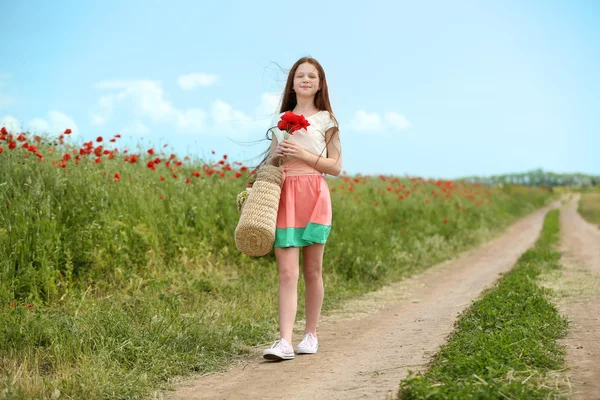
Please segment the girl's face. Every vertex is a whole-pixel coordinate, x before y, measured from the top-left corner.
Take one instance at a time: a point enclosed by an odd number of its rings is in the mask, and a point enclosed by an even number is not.
[[[293,83],[293,88],[297,96],[306,97],[313,97],[320,88],[320,80],[318,72],[315,66],[307,62],[299,65],[295,73]]]

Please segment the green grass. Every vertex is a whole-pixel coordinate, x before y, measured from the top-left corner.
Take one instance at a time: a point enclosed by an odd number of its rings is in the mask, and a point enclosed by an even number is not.
[[[595,191],[590,191],[582,193],[579,203],[578,211],[582,216],[584,218],[588,221],[599,226],[600,228],[600,189]]]
[[[233,233],[238,220],[235,199],[245,184],[234,175],[239,166],[199,159],[181,160],[181,166],[163,164],[169,154],[157,154],[163,161],[154,172],[145,166],[150,158],[142,149],[137,163],[125,162],[120,152],[111,160],[104,156],[98,165],[85,156],[77,166],[71,159],[66,169],[51,165],[71,149],[58,146],[53,154],[42,142],[43,163],[20,147],[10,151],[5,144],[0,158],[0,348],[0,391],[15,399],[50,398],[59,390],[65,398],[107,399],[145,398],[177,375],[220,370],[236,356],[247,354],[251,347],[272,340],[277,331],[277,269],[273,254],[258,259],[244,256],[235,248]],[[553,197],[548,191],[511,186],[500,188],[415,178],[347,176],[328,179],[332,192],[334,223],[324,257],[325,313],[345,300],[411,274],[485,241],[521,216],[546,204]],[[300,283],[299,319],[303,317],[303,287]],[[209,177],[204,172],[212,168],[218,171]],[[113,177],[118,172],[122,178],[117,182]]]
[[[539,275],[559,268],[560,253],[554,250],[559,233],[558,209],[547,214],[541,236],[533,248],[522,255],[514,269],[502,278],[500,282],[459,317],[455,331],[433,360],[425,374],[412,374],[401,383],[400,395],[402,399],[550,399],[559,394],[545,384],[544,374],[561,369],[564,362],[564,350],[557,340],[567,334],[567,321],[560,316],[556,308],[549,300],[549,290],[538,286],[535,279]]]

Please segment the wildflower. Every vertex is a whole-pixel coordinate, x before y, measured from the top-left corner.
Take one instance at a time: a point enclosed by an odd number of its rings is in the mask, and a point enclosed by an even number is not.
[[[12,150],[16,147],[16,142],[10,142],[9,145],[9,149]]]
[[[8,135],[8,131],[7,131],[6,127],[2,127],[0,130],[0,132],[4,135]],[[214,150],[213,153],[214,155]]]
[[[238,172],[235,173],[235,177],[238,178],[240,178],[242,175],[242,173],[238,171]]]
[[[160,181],[164,181],[165,179],[162,175],[160,178]]]
[[[152,149],[148,149],[147,152],[149,155],[154,155],[154,149],[150,148]]]
[[[120,181],[121,177],[120,173],[115,173],[114,178],[115,181],[118,182]]]
[[[188,184],[191,182],[191,178],[186,178],[186,179],[185,183]]]
[[[73,131],[69,128],[67,128],[64,132],[64,134],[71,134],[72,132]]]
[[[101,158],[99,157],[98,156],[95,160],[96,165],[97,164],[101,162]]]
[[[154,160],[150,160],[147,164],[147,167],[152,170],[155,171],[156,169],[155,165],[153,161]]]

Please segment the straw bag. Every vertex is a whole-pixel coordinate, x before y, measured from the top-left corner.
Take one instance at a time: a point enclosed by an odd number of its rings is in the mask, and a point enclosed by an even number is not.
[[[269,253],[274,246],[277,215],[281,192],[281,186],[283,178],[283,172],[281,168],[271,165],[264,165],[258,170],[256,179],[242,207],[239,221],[235,231],[235,239],[237,248],[243,253],[250,256],[263,256]]]

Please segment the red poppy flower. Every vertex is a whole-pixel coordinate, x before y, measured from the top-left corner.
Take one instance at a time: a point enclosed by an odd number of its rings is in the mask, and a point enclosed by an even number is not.
[[[121,176],[119,175],[121,174],[117,173],[114,175],[114,180],[118,182],[119,181],[120,181]]]
[[[448,222],[448,220],[446,219],[444,219],[444,224],[447,224]]]
[[[19,134],[21,135],[18,135],[16,140],[19,141],[25,141],[26,139],[26,138],[23,134]]]
[[[243,165],[240,169],[240,171],[244,171],[248,170],[248,167],[244,166]]]
[[[238,178],[240,178],[242,175],[242,173],[238,171],[238,172],[235,173],[235,177]]]
[[[121,138],[121,135],[120,134],[116,134],[115,137],[116,138]]]
[[[115,140],[117,139],[114,138],[110,139],[110,142],[114,142],[113,143],[117,141]]]
[[[301,129],[306,129],[310,124],[303,115],[298,115],[289,111],[284,113],[281,117],[280,121],[278,123],[278,128],[283,131],[287,131],[288,133],[293,134],[293,132],[297,131]]]
[[[155,171],[156,169],[154,162],[152,160],[147,163],[147,167],[152,170]]]
[[[182,162],[181,161],[177,161],[176,164],[176,166],[181,166],[182,164]]]
[[[103,141],[103,137],[102,136],[98,136],[100,137],[97,137],[96,141],[98,142],[102,142]]]
[[[191,182],[191,178],[186,178],[186,179],[185,183],[188,184]]]
[[[177,179],[177,175],[176,174],[172,174],[172,177],[175,179]]]
[[[155,158],[154,162],[155,164],[159,164],[161,163],[161,159],[157,157],[158,158]]]
[[[165,179],[162,175],[160,178],[160,181],[164,181]]]
[[[105,155],[107,155],[111,153],[110,150],[104,150],[103,153]]]
[[[0,147],[0,154],[4,151],[2,147]]]
[[[196,177],[200,177],[201,174],[199,172],[195,171],[194,172],[193,170],[192,175]]]
[[[38,142],[38,143],[41,142],[41,137],[36,135],[35,137],[34,135],[34,140]]]
[[[7,135],[8,133],[7,129],[5,128],[7,127],[2,127],[0,130],[0,131],[3,135]]]
[[[130,156],[129,161],[131,163],[136,163],[138,159],[138,156],[134,154]]]
[[[99,157],[98,156],[95,160],[96,165],[97,164],[101,162],[101,158]]]
[[[148,149],[147,152],[149,155],[154,155],[154,149],[150,148],[152,149]]]
[[[36,155],[38,158],[43,159],[43,155],[39,152],[37,152]]]
[[[64,134],[71,134],[72,132],[73,131],[69,128],[67,128],[64,132]]]
[[[16,145],[16,142],[10,142],[9,145],[9,149],[12,150],[16,147],[17,143]]]

